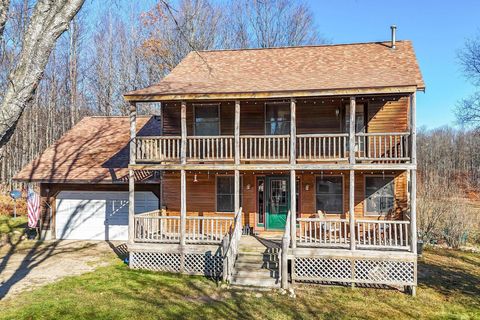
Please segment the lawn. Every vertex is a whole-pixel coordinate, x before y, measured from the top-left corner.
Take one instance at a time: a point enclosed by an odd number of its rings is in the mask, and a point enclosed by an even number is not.
[[[333,287],[324,287],[304,285],[296,288],[296,299],[274,292],[241,291],[222,288],[206,278],[131,270],[117,260],[112,260],[112,264],[90,273],[65,279],[30,292],[25,292],[14,298],[0,301],[0,319],[162,319],[168,318],[181,319],[201,318],[218,319],[303,319],[310,318],[329,319],[354,318],[369,319],[373,318],[480,319],[480,254],[441,249],[427,251],[419,266],[419,289],[415,298],[394,290]]]

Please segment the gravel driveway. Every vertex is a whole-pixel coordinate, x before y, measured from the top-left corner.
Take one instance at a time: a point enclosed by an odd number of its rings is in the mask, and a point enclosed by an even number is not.
[[[67,276],[79,275],[86,272],[92,271],[98,267],[109,264],[119,255],[125,253],[125,245],[120,243],[109,243],[102,241],[93,242],[79,241],[32,242],[24,241],[21,248],[0,248],[0,299],[11,297],[20,292],[26,290],[31,290],[35,288],[58,280]]]

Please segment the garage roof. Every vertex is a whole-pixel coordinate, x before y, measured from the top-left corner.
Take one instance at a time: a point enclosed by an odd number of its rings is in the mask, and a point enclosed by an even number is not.
[[[160,83],[125,94],[126,100],[155,100],[200,99],[213,94],[217,97],[245,97],[249,94],[268,93],[290,93],[291,97],[298,93],[306,94],[313,91],[320,93],[324,90],[343,90],[410,87],[423,90],[425,86],[417,61],[412,43],[408,41],[398,41],[395,49],[390,48],[390,42],[379,42],[348,44],[253,49],[221,50],[191,52]]]
[[[54,144],[48,148],[37,158],[26,166],[13,178],[18,181],[31,182],[58,182],[95,183],[128,182],[129,136],[130,121],[128,117],[87,117],[83,119],[64,135]],[[155,117],[137,117],[137,136],[144,136],[158,135],[160,131],[160,121]],[[137,172],[136,180],[145,180],[151,177],[148,172]]]

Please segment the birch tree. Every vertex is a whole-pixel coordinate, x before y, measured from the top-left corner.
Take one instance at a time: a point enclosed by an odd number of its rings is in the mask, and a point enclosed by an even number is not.
[[[38,0],[36,4],[23,38],[23,43],[19,58],[15,67],[8,77],[8,85],[0,107],[0,147],[3,147],[10,138],[14,131],[21,115],[27,105],[32,101],[49,59],[50,54],[54,48],[57,39],[68,27],[70,22],[77,13],[83,4],[85,0]]]

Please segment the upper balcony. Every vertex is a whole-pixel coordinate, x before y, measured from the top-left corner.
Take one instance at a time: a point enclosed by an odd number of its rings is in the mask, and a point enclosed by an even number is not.
[[[410,97],[405,95],[392,96],[374,96],[355,98],[317,98],[290,100],[267,101],[263,100],[190,103],[163,103],[162,108],[162,132],[157,136],[140,136],[135,138],[135,156],[137,164],[203,164],[222,163],[227,164],[282,163],[313,164],[318,163],[347,164],[351,162],[369,164],[412,163],[411,123],[409,123]],[[356,117],[349,117],[354,112]]]

